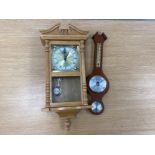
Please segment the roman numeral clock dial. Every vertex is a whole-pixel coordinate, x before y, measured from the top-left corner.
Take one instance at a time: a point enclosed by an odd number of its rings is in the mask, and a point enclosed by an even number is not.
[[[104,41],[107,39],[106,35],[104,33],[100,34],[97,32],[92,38],[94,42],[94,65],[93,72],[89,75],[88,75],[87,79],[87,83],[88,91],[90,95],[91,99],[90,99],[89,103],[91,106],[91,107],[90,111],[94,114],[101,114],[104,110],[104,105],[102,101],[102,97],[106,94],[109,88],[109,82],[107,78],[103,72],[102,68],[103,48]]]

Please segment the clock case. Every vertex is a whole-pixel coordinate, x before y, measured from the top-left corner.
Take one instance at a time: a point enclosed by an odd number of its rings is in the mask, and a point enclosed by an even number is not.
[[[84,56],[85,48],[85,41],[87,40],[88,36],[88,31],[85,31],[81,30],[74,26],[70,24],[68,24],[68,25],[59,23],[54,26],[48,29],[44,30],[40,30],[41,34],[40,38],[45,50],[46,58],[46,104],[44,109],[43,107],[43,110],[48,111],[55,111],[59,116],[65,120],[65,128],[69,130],[71,123],[70,119],[76,116],[77,113],[82,109],[86,109],[90,108],[90,105],[88,105],[87,92],[86,80],[85,69],[85,60]],[[75,45],[79,46],[80,63],[80,67],[79,71],[67,72],[60,71],[58,72],[52,72],[51,67],[51,46],[53,45]],[[80,81],[81,101],[60,102],[54,103],[53,104],[52,97],[52,80],[50,80],[54,77],[64,77],[62,78],[70,77],[74,78],[75,77],[80,77]],[[64,91],[68,91],[70,90],[66,90]]]
[[[88,93],[89,93],[91,98],[89,102],[90,105],[93,101],[97,100],[96,101],[102,102],[102,99],[105,94],[106,94],[109,89],[109,81],[105,74],[104,73],[102,68],[103,58],[103,47],[104,43],[107,39],[107,37],[103,32],[101,35],[97,32],[92,38],[94,42],[94,60],[93,69],[92,73],[87,76],[87,83]],[[107,82],[107,86],[103,92],[99,93],[93,92],[89,86],[89,82],[92,77],[97,75],[102,76]],[[100,67],[98,67],[96,66],[97,52],[97,43],[101,43],[101,52]],[[101,113],[103,112],[102,110]]]

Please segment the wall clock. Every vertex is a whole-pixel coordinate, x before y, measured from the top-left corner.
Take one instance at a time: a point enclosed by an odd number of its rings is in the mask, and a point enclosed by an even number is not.
[[[90,95],[91,99],[90,98],[89,104],[91,105],[91,109],[90,109],[93,114],[100,114],[102,113],[104,109],[104,105],[102,101],[102,97],[106,94],[109,88],[109,83],[108,79],[103,72],[102,68],[103,50],[103,46],[104,42],[107,38],[105,34],[104,33],[100,34],[97,32],[92,38],[94,42],[94,59],[93,72],[91,74],[87,76],[87,83],[88,91]]]
[[[46,105],[44,109],[50,111],[55,111],[59,116],[65,120],[65,125],[66,129],[69,129],[71,124],[71,118],[75,117],[78,112],[82,109],[86,109],[92,107],[88,105],[87,92],[86,80],[85,69],[85,59],[84,55],[85,49],[85,42],[88,37],[88,31],[83,31],[70,24],[66,25],[56,24],[56,25],[46,30],[41,30],[41,39],[42,43],[45,48],[46,56]]]

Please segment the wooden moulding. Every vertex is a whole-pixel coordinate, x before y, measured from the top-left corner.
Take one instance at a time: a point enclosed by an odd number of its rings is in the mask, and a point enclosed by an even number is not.
[[[41,39],[46,40],[56,40],[54,39],[61,41],[66,40],[70,41],[71,40],[84,40],[88,37],[82,35],[78,35],[76,36],[72,35],[68,36],[58,35],[60,36],[56,35],[51,36],[45,35],[43,35],[42,34]],[[43,43],[44,45],[44,42]]]
[[[60,102],[56,103],[58,102],[54,103],[52,101],[51,106],[53,108],[60,107],[64,107],[77,106],[81,106],[82,104],[82,102],[81,101],[77,101],[75,102]]]
[[[67,24],[61,24],[59,23],[54,26],[48,29],[44,30],[40,30],[41,34],[41,36],[40,36],[42,44],[45,45],[45,40],[50,40],[50,41],[54,40],[59,41],[66,41],[73,40],[75,41],[80,40],[78,41],[82,40],[86,40],[88,37],[88,31],[85,31],[81,30],[74,26],[70,24],[66,25]]]
[[[80,76],[80,72],[79,71],[67,72],[53,72],[55,71],[51,72],[52,77],[69,77]]]
[[[45,43],[45,47],[44,51],[45,49],[46,59],[46,89],[45,87],[46,91],[46,107],[50,106],[50,81],[49,77],[50,73],[49,58],[49,41],[46,40]]]
[[[85,47],[84,44],[85,43],[84,40],[81,40],[80,43],[81,47],[80,45],[81,56],[80,60],[81,58],[81,78],[82,76],[81,81],[81,90],[82,94],[81,95],[83,96],[81,96],[83,100],[83,105],[88,105],[87,89],[86,78],[85,65],[85,61],[84,56],[85,58],[84,53],[85,49],[83,48]]]
[[[46,107],[41,109],[44,111],[46,111],[47,107],[50,111],[59,111],[72,110],[77,110],[88,109],[92,107],[89,105],[75,105],[77,106],[73,105],[69,105],[67,106],[56,106],[55,107],[53,106]]]

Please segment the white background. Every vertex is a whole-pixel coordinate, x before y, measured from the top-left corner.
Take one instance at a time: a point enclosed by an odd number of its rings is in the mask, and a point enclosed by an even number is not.
[[[23,19],[23,18],[30,19],[52,18],[67,19],[95,19],[93,18],[102,19],[139,19],[154,18],[155,14],[155,9],[154,0],[0,0],[0,18]]]

